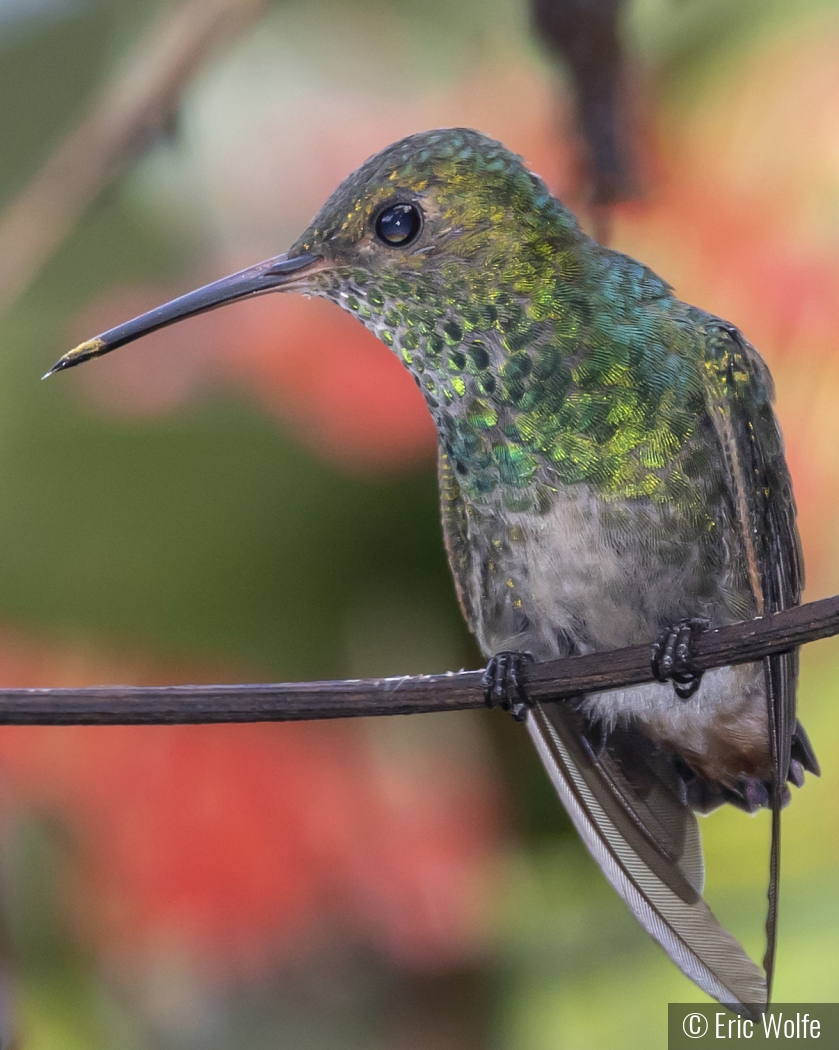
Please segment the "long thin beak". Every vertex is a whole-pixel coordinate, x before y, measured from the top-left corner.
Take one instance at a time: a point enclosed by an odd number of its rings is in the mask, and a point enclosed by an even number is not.
[[[200,288],[154,309],[81,344],[66,354],[45,374],[44,378],[94,357],[100,356],[152,332],[181,320],[216,308],[228,303],[294,286],[315,269],[322,260],[317,255],[303,254],[292,257],[285,254],[268,260]]]

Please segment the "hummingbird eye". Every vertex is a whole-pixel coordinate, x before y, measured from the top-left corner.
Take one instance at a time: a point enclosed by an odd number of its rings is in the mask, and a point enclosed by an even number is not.
[[[405,247],[414,241],[422,228],[422,214],[418,206],[414,204],[400,203],[388,207],[379,214],[375,222],[375,233],[382,242],[392,247]]]

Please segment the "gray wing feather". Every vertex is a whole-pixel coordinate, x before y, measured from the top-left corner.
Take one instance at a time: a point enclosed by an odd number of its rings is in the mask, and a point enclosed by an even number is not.
[[[653,865],[614,818],[619,809],[603,804],[603,790],[607,780],[594,763],[587,766],[574,754],[577,748],[576,726],[565,724],[564,710],[573,718],[574,714],[564,705],[556,705],[549,718],[545,707],[538,705],[528,714],[527,726],[542,761],[581,838],[606,877],[645,929],[653,936],[682,971],[710,995],[746,1016],[753,1016],[766,1002],[766,983],[763,974],[731,934],[720,925],[698,892],[677,892],[685,878],[673,877],[674,862],[668,879],[662,878],[663,853]],[[698,836],[688,832],[686,839],[698,847]],[[684,806],[691,821],[696,821]]]
[[[578,717],[570,707],[559,710],[551,703],[543,709],[548,718],[561,723],[572,759],[582,772],[599,803],[630,845],[663,881],[687,903],[692,903],[702,892],[704,881],[704,865],[698,824],[684,797],[684,783],[675,771],[672,756],[665,754],[639,731],[627,726],[614,727],[595,752],[590,746],[585,726],[573,724]]]

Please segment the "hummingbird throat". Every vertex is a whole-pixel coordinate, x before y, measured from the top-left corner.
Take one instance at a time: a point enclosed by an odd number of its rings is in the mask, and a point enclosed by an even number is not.
[[[355,316],[396,354],[414,378],[436,425],[441,445],[449,457],[465,495],[477,503],[501,489],[510,509],[533,510],[540,499],[533,484],[538,467],[537,458],[527,447],[516,423],[538,400],[527,389],[534,383],[550,383],[545,392],[562,395],[571,374],[561,366],[557,352],[544,344],[542,333],[528,321],[524,305],[514,295],[499,293],[493,300],[477,305],[454,306],[451,295],[444,311],[427,302],[430,297],[420,281],[414,297],[403,278],[386,279],[373,283],[366,272],[358,270],[327,282],[320,293]]]

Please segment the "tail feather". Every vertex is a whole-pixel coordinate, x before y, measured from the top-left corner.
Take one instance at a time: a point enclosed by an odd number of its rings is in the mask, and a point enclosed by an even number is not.
[[[698,892],[681,892],[686,879],[676,863],[661,853],[653,864],[628,831],[628,823],[616,817],[618,811],[613,804],[604,804],[604,791],[611,779],[600,767],[600,761],[586,763],[580,759],[579,731],[568,705],[536,705],[528,715],[527,726],[542,761],[581,838],[606,877],[647,931],[654,937],[680,969],[703,990],[745,1017],[759,1015],[768,1000],[765,976],[732,935],[722,927]],[[698,842],[692,831],[696,817],[674,794],[671,814],[684,821],[686,839]],[[640,807],[631,806],[628,821],[636,821]],[[626,809],[626,799],[613,799]]]
[[[772,813],[769,874],[767,894],[766,947],[763,961],[767,987],[767,1003],[771,998],[777,948],[781,850],[781,813],[785,800],[785,785],[790,773],[796,741],[801,752],[810,765],[819,766],[806,735],[795,717],[795,688],[797,676],[798,651],[767,657],[764,662],[767,697],[767,716],[772,772],[770,799]]]

